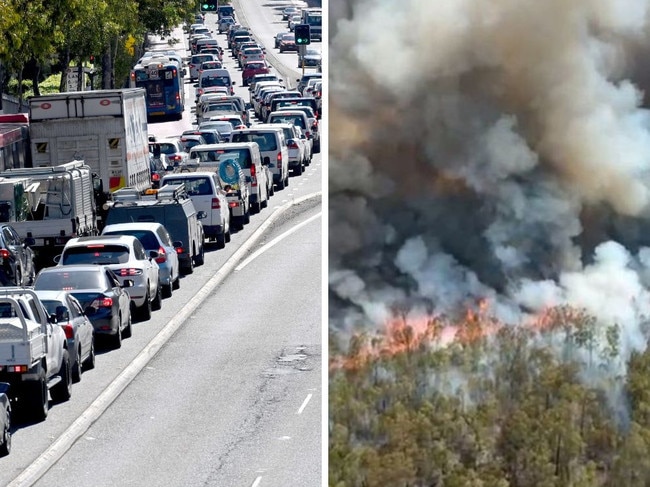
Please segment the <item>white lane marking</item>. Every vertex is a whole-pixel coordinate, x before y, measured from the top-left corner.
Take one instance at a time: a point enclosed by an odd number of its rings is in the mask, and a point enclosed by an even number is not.
[[[53,466],[96,421],[135,378],[164,345],[205,299],[212,295],[217,286],[229,276],[235,266],[256,244],[268,227],[287,210],[292,206],[312,198],[321,197],[323,192],[319,191],[296,199],[282,207],[282,211],[273,212],[232,255],[195,295],[160,331],[88,407],[46,450],[5,487],[31,487]]]
[[[258,487],[260,485],[262,477],[260,476],[258,476],[255,480],[251,486],[252,487]]]
[[[309,393],[303,402],[300,408],[298,409],[297,414],[302,414],[302,413],[309,402],[313,395],[313,394]]]
[[[317,218],[321,217],[322,212],[318,212],[317,214],[298,224],[296,226],[282,234],[260,248],[252,254],[240,264],[235,268],[235,271],[240,271],[261,254],[272,247],[279,242],[293,233],[299,229],[303,226],[309,223]]]

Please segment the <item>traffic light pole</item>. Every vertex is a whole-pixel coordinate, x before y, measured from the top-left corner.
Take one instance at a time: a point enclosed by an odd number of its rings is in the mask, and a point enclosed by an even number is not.
[[[301,62],[302,72],[303,77],[305,73],[305,64],[304,57],[306,53],[306,46],[304,45],[299,45],[298,48],[298,52],[299,58]]]

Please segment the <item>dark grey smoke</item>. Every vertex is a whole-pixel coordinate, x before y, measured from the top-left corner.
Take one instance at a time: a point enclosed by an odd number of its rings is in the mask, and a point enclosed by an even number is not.
[[[650,211],[650,115],[643,105],[650,78],[648,71],[648,0],[496,0],[492,1],[452,0],[445,2],[370,0],[334,0],[330,2],[329,91],[330,129],[329,145],[330,211],[330,326],[344,344],[354,331],[380,329],[395,308],[409,308],[423,314],[461,314],[481,300],[488,300],[492,314],[513,326],[551,306],[569,304],[596,316],[596,337],[602,337],[609,325],[620,325],[623,355],[646,348],[645,322],[650,313]]]

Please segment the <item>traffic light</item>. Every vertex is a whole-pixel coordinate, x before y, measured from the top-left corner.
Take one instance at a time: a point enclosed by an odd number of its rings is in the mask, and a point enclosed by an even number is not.
[[[297,24],[294,29],[295,37],[295,41],[296,45],[306,45],[310,44],[310,24]]]
[[[216,12],[217,10],[218,4],[218,0],[202,0],[201,7],[201,12]]]

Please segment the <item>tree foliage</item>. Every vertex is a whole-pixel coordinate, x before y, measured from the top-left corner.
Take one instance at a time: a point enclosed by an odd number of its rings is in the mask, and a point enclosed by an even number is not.
[[[19,79],[18,86],[22,86],[22,78],[31,79],[35,95],[39,95],[39,83],[48,74],[65,72],[71,63],[80,66],[92,56],[104,58],[109,61],[99,68],[101,76],[110,81],[102,83],[103,86],[112,85],[114,79],[123,79],[141,51],[131,55],[126,53],[124,45],[128,37],[135,38],[141,46],[147,33],[168,35],[174,27],[189,19],[197,9],[197,1],[191,0],[0,0],[0,30],[3,34],[0,38],[0,59],[6,74],[1,86],[6,87],[8,77]]]
[[[370,337],[356,336],[345,354],[334,360],[330,375],[329,400],[330,420],[329,487],[602,487],[650,485],[650,352],[636,353],[625,362],[620,355],[618,327],[609,327],[599,336],[593,319],[578,313],[568,320],[561,309],[553,323],[542,330],[509,326],[477,340],[455,342],[447,346],[432,346],[403,334],[414,345],[393,353],[368,353],[374,346]],[[591,379],[591,371],[608,371],[609,380]],[[612,373],[622,364],[625,377]],[[334,338],[331,353],[339,354]]]

